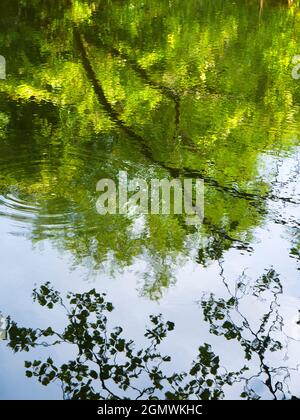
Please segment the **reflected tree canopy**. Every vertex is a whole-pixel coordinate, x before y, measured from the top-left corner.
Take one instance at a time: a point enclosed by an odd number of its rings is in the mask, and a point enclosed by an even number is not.
[[[60,306],[65,310],[67,317],[67,326],[61,331],[54,331],[51,326],[45,329],[20,327],[15,322],[11,322],[8,330],[9,340],[8,344],[14,352],[29,351],[38,346],[47,347],[68,345],[76,348],[74,358],[58,366],[52,358],[25,362],[27,378],[35,377],[44,387],[55,381],[60,381],[64,399],[71,399],[159,399],[222,399],[229,387],[238,387],[241,391],[240,397],[244,399],[258,399],[266,397],[272,399],[297,399],[290,385],[291,374],[299,375],[298,366],[289,366],[285,357],[290,342],[295,340],[286,334],[284,320],[280,313],[279,297],[282,293],[282,284],[273,269],[262,275],[252,286],[244,275],[239,278],[232,292],[227,283],[228,298],[219,298],[213,295],[205,296],[200,301],[205,321],[209,323],[210,332],[227,340],[236,341],[245,353],[245,365],[238,371],[228,371],[222,364],[222,355],[217,356],[210,345],[206,343],[201,345],[189,371],[169,374],[168,363],[173,362],[170,355],[161,355],[160,345],[175,326],[173,322],[165,322],[160,315],[150,317],[151,325],[144,332],[148,344],[138,350],[135,342],[127,338],[121,327],[111,328],[109,324],[109,315],[114,309],[104,294],[100,294],[94,289],[82,294],[69,293],[65,299],[48,283],[33,291],[33,298],[38,304],[51,310]],[[251,321],[243,311],[244,299],[267,302],[267,311],[263,311],[255,322]],[[271,358],[275,352],[277,356],[277,361]]]
[[[289,361],[290,350],[299,344],[289,331],[300,326],[300,319],[284,318],[281,302],[289,269],[280,271],[286,261],[295,262],[300,270],[299,174],[300,80],[293,79],[300,43],[300,1],[242,0],[235,2],[220,0],[144,0],[29,0],[2,0],[0,6],[0,56],[5,58],[6,78],[0,80],[0,218],[7,221],[12,234],[24,236],[33,244],[48,243],[60,253],[71,255],[74,267],[86,267],[89,274],[104,272],[110,278],[127,269],[138,270],[140,296],[158,301],[176,281],[178,270],[191,264],[200,278],[206,266],[219,270],[224,292],[203,293],[202,282],[198,296],[199,324],[208,326],[210,340],[199,335],[199,346],[185,371],[175,371],[176,357],[164,349],[169,337],[176,334],[176,325],[161,315],[153,315],[139,342],[129,338],[124,327],[113,321],[113,307],[105,294],[98,292],[98,283],[90,292],[62,294],[48,282],[34,290],[33,298],[41,307],[65,313],[66,324],[62,329],[19,326],[16,320],[10,320],[8,345],[15,352],[40,350],[71,349],[71,356],[62,364],[53,356],[25,362],[26,375],[46,386],[59,382],[64,399],[221,399],[231,395],[244,399],[300,399],[295,379],[299,380],[298,365]],[[117,181],[119,171],[127,171],[129,179],[202,179],[205,185],[205,217],[200,227],[187,224],[183,215],[133,214],[100,216],[96,209],[98,181],[103,178]],[[280,266],[265,272],[256,282],[249,279],[244,272],[236,282],[227,278],[223,265],[226,255],[230,265],[235,257],[245,256],[240,273],[248,256],[257,252],[260,267],[270,267],[268,252],[260,253],[258,242],[268,240],[270,230],[287,243],[286,256],[275,254]],[[225,352],[216,351],[216,342],[234,346],[233,354],[242,354],[240,366],[228,366]],[[295,284],[290,279],[288,296],[296,297]],[[206,270],[208,280],[218,274]]]
[[[267,179],[260,174],[261,159],[266,154],[289,155],[298,143],[299,111],[299,86],[291,76],[291,58],[298,52],[299,38],[299,10],[295,4],[289,9],[284,1],[281,8],[268,1],[261,13],[258,0],[226,5],[220,0],[202,3],[197,0],[164,2],[153,0],[142,3],[138,0],[118,1],[97,1],[64,0],[55,5],[50,1],[2,1],[0,8],[5,11],[5,19],[0,18],[2,55],[7,59],[7,79],[0,82],[0,189],[2,196],[0,214],[13,219],[26,228],[27,235],[35,242],[49,237],[59,249],[71,251],[77,263],[84,262],[96,270],[105,267],[113,271],[131,266],[138,256],[149,264],[142,293],[156,299],[175,280],[174,269],[183,260],[192,259],[203,265],[220,258],[231,247],[250,253],[254,229],[264,223],[269,201],[293,204],[298,201],[291,197],[282,197],[273,191],[273,178]],[[141,229],[136,234],[136,217],[114,216],[99,217],[94,206],[97,198],[95,187],[100,178],[115,179],[120,169],[127,170],[130,176],[144,178],[185,177],[205,179],[205,221],[199,230],[191,229],[180,216],[173,215],[161,217],[145,215]],[[290,220],[281,220],[286,225],[290,226]]]

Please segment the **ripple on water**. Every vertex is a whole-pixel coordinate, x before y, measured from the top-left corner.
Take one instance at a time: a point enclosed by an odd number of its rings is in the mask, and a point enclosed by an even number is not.
[[[92,193],[95,189],[96,181],[102,166],[104,157],[91,150],[74,148],[70,147],[63,155],[56,149],[37,155],[22,149],[16,158],[11,155],[2,155],[0,162],[1,171],[0,178],[0,217],[10,221],[10,227],[11,233],[23,235],[27,231],[39,229],[43,233],[43,237],[52,236],[55,231],[61,230],[73,232],[85,228],[92,229],[96,227],[97,219]]]

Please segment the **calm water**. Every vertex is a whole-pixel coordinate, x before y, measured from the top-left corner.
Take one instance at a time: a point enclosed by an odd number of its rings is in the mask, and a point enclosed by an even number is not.
[[[2,0],[0,7],[0,54],[6,58],[6,80],[0,80],[0,234],[1,288],[0,311],[22,326],[63,328],[66,320],[61,310],[48,311],[32,301],[31,293],[34,287],[48,281],[63,294],[67,291],[79,293],[95,288],[106,294],[115,307],[109,318],[113,326],[122,325],[127,335],[143,346],[143,334],[149,315],[159,313],[176,324],[163,346],[163,352],[172,356],[171,371],[187,371],[203,343],[210,343],[226,369],[237,371],[247,364],[248,389],[264,399],[300,397],[299,355],[300,351],[300,226],[299,215],[300,193],[299,177],[300,163],[300,81],[292,77],[292,58],[300,52],[300,9],[295,5],[289,9],[284,1],[259,8],[259,1],[187,0],[66,1]],[[205,217],[202,227],[187,226],[183,218],[175,215],[101,216],[96,212],[96,184],[102,178],[116,179],[119,170],[126,170],[131,178],[187,177],[205,179]],[[59,361],[73,358],[69,347],[38,349],[29,354],[15,354],[0,341],[0,398],[62,398],[60,386],[55,383],[43,388],[36,380],[25,378],[24,360],[51,356]],[[231,331],[227,331],[213,307],[234,296],[238,303],[230,315]],[[257,280],[271,269],[278,273],[282,289],[278,295],[271,281],[256,294]],[[243,386],[238,383],[224,387],[225,398],[240,398]],[[211,316],[205,318],[203,302],[212,294]],[[252,358],[245,358],[245,342],[251,347]],[[261,329],[264,314],[269,314],[265,329]],[[272,340],[280,343],[282,348],[271,349]]]

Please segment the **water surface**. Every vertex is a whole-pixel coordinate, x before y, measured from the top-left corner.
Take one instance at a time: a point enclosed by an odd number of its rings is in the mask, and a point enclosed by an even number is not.
[[[299,358],[299,290],[300,248],[299,211],[300,197],[299,176],[300,82],[292,77],[292,58],[300,52],[300,11],[296,4],[289,9],[284,1],[259,7],[259,1],[145,1],[61,1],[55,5],[50,1],[10,1],[0,2],[0,53],[7,59],[6,80],[0,80],[0,200],[1,312],[25,326],[63,325],[64,319],[59,311],[51,314],[32,304],[31,293],[34,285],[49,281],[60,291],[82,292],[93,287],[108,294],[116,309],[110,318],[114,325],[123,325],[129,336],[141,343],[148,315],[161,312],[177,326],[165,344],[164,350],[175,358],[176,369],[187,370],[201,343],[210,343],[227,369],[240,369],[246,362],[254,372],[259,368],[259,357],[247,361],[238,341],[223,334],[211,334],[200,303],[204,293],[213,293],[216,301],[233,293],[242,278],[247,286],[243,295],[243,310],[249,323],[257,329],[273,297],[271,289],[268,299],[248,298],[249,286],[270,269],[278,273],[283,290],[279,297],[279,310],[283,326],[275,335],[284,348],[280,351],[266,354],[267,364],[275,368],[284,365],[290,377],[277,373],[283,388],[275,392],[277,398],[300,397]],[[203,179],[205,184],[205,219],[201,227],[187,226],[182,215],[99,216],[96,210],[96,184],[102,178],[116,179],[120,170],[148,181],[153,178],[174,177]],[[1,342],[1,363],[0,398],[61,398],[60,388],[54,384],[45,388],[24,376],[24,354],[15,355]],[[257,395],[265,399],[274,398],[263,373],[251,384]],[[240,398],[241,387],[237,384],[224,390],[227,398]],[[69,353],[52,349],[57,358],[71,357]]]

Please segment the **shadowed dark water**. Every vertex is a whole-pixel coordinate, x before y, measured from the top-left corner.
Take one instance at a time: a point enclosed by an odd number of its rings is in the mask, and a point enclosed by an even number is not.
[[[296,4],[289,8],[285,2],[268,2],[261,11],[258,1],[145,1],[37,1],[1,1],[0,10],[0,54],[6,58],[6,80],[0,80],[0,208],[1,312],[25,326],[63,326],[64,318],[59,311],[51,314],[32,304],[31,293],[34,285],[49,281],[60,291],[82,292],[93,287],[107,295],[117,308],[110,318],[114,325],[124,325],[129,336],[141,342],[148,315],[160,312],[177,327],[164,344],[164,351],[174,357],[176,369],[186,370],[201,343],[210,343],[226,368],[237,370],[247,363],[254,378],[250,385],[262,399],[300,397],[299,356],[300,264],[299,177],[300,81],[292,77],[293,57],[300,53],[300,10]],[[205,186],[205,218],[200,228],[186,225],[182,216],[172,215],[99,215],[96,210],[96,184],[102,178],[116,179],[120,170],[127,171],[129,177],[146,179],[172,177],[203,179]],[[277,351],[266,351],[264,361],[274,373],[273,389],[266,385],[266,371],[261,370],[260,352],[247,361],[239,340],[220,329],[213,335],[200,303],[204,293],[213,293],[215,300],[233,295],[242,301],[241,310],[254,331],[258,328],[274,297],[273,289],[261,297],[252,293],[251,285],[269,269],[278,273],[282,289],[276,307],[282,321],[276,330],[270,327],[265,334],[273,334],[283,347]],[[0,398],[61,398],[59,386],[40,387],[33,379],[24,378],[23,354],[13,355],[2,341],[0,348]],[[240,398],[241,386],[237,384],[224,390],[226,398]],[[60,359],[71,357],[69,351],[52,349],[54,356]],[[275,381],[282,382],[282,387],[277,389]],[[285,371],[276,371],[284,363]]]

